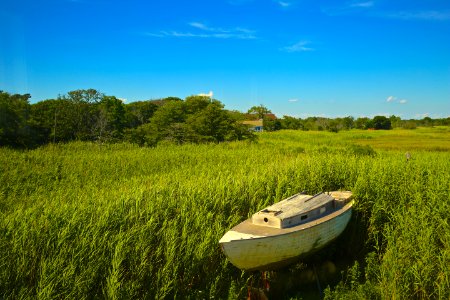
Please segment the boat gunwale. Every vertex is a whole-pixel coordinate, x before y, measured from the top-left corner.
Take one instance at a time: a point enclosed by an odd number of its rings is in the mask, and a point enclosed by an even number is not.
[[[265,227],[260,225],[256,225],[252,223],[250,218],[233,227],[228,231],[234,231],[238,233],[247,234],[255,234],[255,237],[249,237],[221,242],[218,243],[223,245],[228,243],[241,242],[245,242],[264,239],[277,237],[308,229],[312,227],[318,226],[331,220],[345,213],[351,209],[355,201],[351,200],[341,208],[327,215],[309,222],[286,228],[281,228]],[[258,233],[252,230],[242,232],[239,229],[248,225],[252,229],[256,229],[261,231],[265,235],[258,235]]]

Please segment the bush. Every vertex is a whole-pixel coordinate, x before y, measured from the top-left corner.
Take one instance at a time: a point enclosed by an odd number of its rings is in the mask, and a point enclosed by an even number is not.
[[[367,145],[360,145],[354,144],[356,145],[350,145],[347,150],[348,153],[352,155],[359,156],[372,156],[370,157],[376,156],[377,153],[376,152],[371,146]]]

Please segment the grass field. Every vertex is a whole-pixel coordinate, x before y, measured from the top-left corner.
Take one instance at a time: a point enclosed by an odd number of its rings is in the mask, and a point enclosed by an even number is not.
[[[309,287],[316,282],[310,272],[311,264],[336,266],[327,272],[319,272],[320,279],[326,299],[369,299],[450,298],[450,128],[436,128],[419,128],[415,130],[324,132],[285,131],[261,134],[257,143],[242,142],[202,145],[162,145],[155,148],[141,148],[128,144],[103,145],[90,143],[73,143],[62,145],[50,145],[31,151],[0,150],[0,299],[80,299],[229,298],[245,298],[248,284],[257,284],[261,274],[240,271],[231,265],[220,251],[218,240],[229,229],[261,208],[305,189],[310,195],[322,191],[342,189],[354,191],[356,204],[351,223],[341,238],[309,260],[278,272],[269,273],[272,283],[271,293],[276,293],[277,297],[304,299],[314,294]],[[405,154],[411,152],[412,160],[406,161]]]

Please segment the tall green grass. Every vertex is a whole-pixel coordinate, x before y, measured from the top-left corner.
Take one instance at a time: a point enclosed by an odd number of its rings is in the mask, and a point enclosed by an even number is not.
[[[380,133],[364,132],[320,133],[285,131],[261,135],[258,143],[238,142],[208,145],[161,146],[154,148],[141,148],[127,144],[104,145],[88,143],[73,143],[62,145],[51,145],[31,151],[0,150],[0,299],[35,298],[45,299],[52,298],[84,299],[101,298],[121,299],[188,298],[236,298],[245,296],[247,285],[256,275],[238,270],[229,263],[221,252],[217,242],[227,230],[263,207],[305,189],[309,193],[338,189],[353,190],[356,200],[355,214],[349,229],[328,259],[344,253],[353,262],[339,284],[326,290],[325,298],[347,298],[352,297],[381,299],[428,298],[448,299],[450,295],[450,232],[448,221],[450,198],[450,153],[414,150],[410,161],[405,161],[404,152],[407,148],[387,151],[356,143],[363,134],[365,140],[378,140]],[[301,286],[293,283],[283,296],[290,297],[301,291]]]

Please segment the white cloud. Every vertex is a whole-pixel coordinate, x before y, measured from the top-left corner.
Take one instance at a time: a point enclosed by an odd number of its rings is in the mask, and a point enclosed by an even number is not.
[[[245,33],[252,34],[255,32],[252,30],[250,30],[246,28],[238,27],[227,29],[215,27],[211,27],[203,23],[199,22],[191,22],[187,24],[189,25],[200,30],[218,33]]]
[[[386,102],[395,102],[399,101],[397,102],[401,104],[405,104],[409,101],[405,99],[396,100],[398,99],[398,98],[394,96],[389,96],[386,100]]]
[[[209,31],[213,30],[211,29],[204,24],[199,22],[192,22],[188,23],[190,26],[200,29]]]
[[[420,114],[416,114],[415,117],[416,118],[422,118],[422,119],[426,117],[429,117],[430,114],[428,113],[424,113]]]
[[[396,100],[397,98],[398,97],[390,96],[385,100],[388,102],[392,102]]]
[[[117,99],[123,102],[123,103],[127,103],[128,101],[128,99],[124,98],[119,98]]]
[[[450,20],[450,11],[435,11],[431,10],[429,11],[419,11],[413,12],[407,11],[403,11],[391,13],[386,13],[382,16],[389,18],[407,20],[426,20],[443,21]]]
[[[299,101],[299,99],[297,98],[291,98],[293,99],[289,99],[288,102],[294,103]]]
[[[254,39],[258,38],[254,35],[254,31],[245,28],[239,27],[228,29],[212,27],[200,22],[189,22],[188,25],[200,31],[199,32],[183,31],[167,31],[163,30],[158,32],[149,32],[145,33],[146,36],[157,37],[164,38],[164,37],[187,38],[207,38],[230,39]]]
[[[164,37],[168,35],[164,34],[164,32],[156,33],[149,32],[145,32],[144,34],[143,32],[143,35],[153,37]]]
[[[280,50],[288,52],[299,52],[314,51],[314,49],[306,46],[310,44],[308,41],[300,41],[295,44],[281,48]]]
[[[203,96],[211,98],[213,97],[213,91],[209,91],[209,93],[208,94],[204,93],[201,93],[197,95],[199,96]]]
[[[363,2],[355,2],[349,5],[351,7],[368,8],[374,6],[374,2],[372,1],[367,1]]]
[[[325,6],[321,7],[321,11],[325,14],[331,16],[358,14],[362,13],[367,14],[366,10],[367,11],[371,11],[372,9],[375,5],[375,1],[370,1],[372,0],[366,1],[359,1],[355,0],[357,1],[351,1],[346,3],[346,4],[334,6]]]
[[[280,6],[285,8],[288,7],[292,5],[292,3],[285,1],[278,1],[278,3]]]
[[[375,11],[373,9],[377,2],[373,0],[355,0],[350,2],[345,5],[335,6],[325,6],[321,8],[322,12],[327,15],[332,16],[359,14],[363,14],[368,17],[388,18],[401,20],[444,21],[450,21],[450,9],[440,10],[427,10],[405,11],[387,11],[383,10]]]

